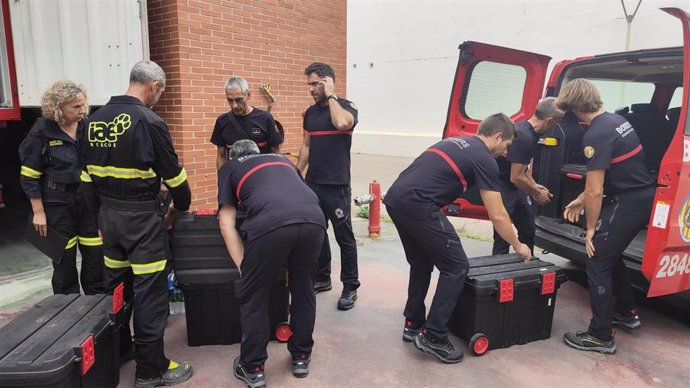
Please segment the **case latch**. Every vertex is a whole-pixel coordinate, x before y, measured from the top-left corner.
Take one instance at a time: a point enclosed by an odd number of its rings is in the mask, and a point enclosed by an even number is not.
[[[84,376],[95,363],[94,339],[92,334],[81,344],[81,375]]]
[[[120,283],[114,290],[112,298],[112,312],[113,314],[117,314],[122,308],[124,303],[124,287],[123,283]]]
[[[499,279],[499,288],[498,292],[499,298],[499,303],[512,302],[514,298],[514,279]]]
[[[556,275],[555,271],[550,273],[546,273],[541,275],[542,281],[541,291],[541,295],[551,294],[555,291]]]

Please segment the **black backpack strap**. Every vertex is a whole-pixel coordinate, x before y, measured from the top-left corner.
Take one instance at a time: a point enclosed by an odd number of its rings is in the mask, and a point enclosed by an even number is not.
[[[242,128],[232,112],[228,115],[233,127],[240,136],[241,139],[247,139],[251,138],[249,136]]]

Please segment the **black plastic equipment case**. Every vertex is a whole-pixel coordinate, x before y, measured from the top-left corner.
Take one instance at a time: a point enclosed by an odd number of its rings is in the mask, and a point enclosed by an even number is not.
[[[173,265],[177,281],[184,292],[188,341],[189,346],[241,343],[242,332],[240,324],[240,316],[239,303],[235,295],[235,281],[239,279],[239,272],[230,258],[219,229],[219,224],[214,212],[201,212],[185,214],[179,217],[174,226],[172,234]],[[291,333],[288,321],[289,305],[289,294],[287,289],[285,271],[281,273],[272,286],[269,308],[270,316],[268,324],[272,334],[272,338],[284,342],[288,340]]]
[[[113,297],[105,295],[82,296],[74,294],[71,295],[53,295],[36,304],[0,329],[0,387],[117,387],[119,380],[119,330],[123,318],[121,313],[113,314]]]
[[[557,290],[567,279],[563,270],[551,263],[534,258],[526,264],[517,254],[507,254],[481,257],[469,259],[470,269],[456,308],[449,322],[449,328],[451,332],[468,341],[470,350],[477,355],[481,355],[491,349],[504,348],[516,344],[522,344],[550,337]]]

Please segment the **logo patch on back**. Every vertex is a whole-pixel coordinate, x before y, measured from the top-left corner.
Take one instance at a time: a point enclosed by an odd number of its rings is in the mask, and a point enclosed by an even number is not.
[[[584,152],[584,156],[588,159],[590,159],[594,156],[595,152],[594,148],[590,146],[586,146],[583,151]]]
[[[101,122],[93,121],[89,124],[88,131],[88,140],[91,147],[116,147],[119,136],[123,135],[125,132],[132,124],[131,116],[125,113],[121,113],[110,122]]]

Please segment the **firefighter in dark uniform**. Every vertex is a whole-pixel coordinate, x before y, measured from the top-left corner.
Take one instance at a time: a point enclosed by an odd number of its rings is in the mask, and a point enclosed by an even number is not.
[[[599,91],[592,83],[584,79],[575,79],[564,86],[558,97],[557,104],[560,109],[573,111],[580,121],[589,125],[583,137],[583,151],[587,164],[585,191],[564,208],[564,218],[576,223],[583,209],[586,220],[585,246],[588,258],[586,269],[593,316],[587,331],[569,332],[564,335],[564,342],[573,348],[610,354],[615,352],[616,346],[611,330],[612,323],[632,329],[641,325],[636,309],[628,271],[623,261],[623,252],[641,229],[648,223],[655,191],[654,180],[647,168],[646,157],[634,128],[622,116],[604,111]]]
[[[533,200],[540,205],[545,205],[549,203],[552,196],[548,189],[535,181],[530,170],[529,166],[538,149],[539,136],[552,128],[562,119],[564,112],[555,106],[555,97],[547,97],[538,102],[534,115],[527,120],[516,123],[517,135],[507,151],[507,156],[499,156],[497,160],[502,186],[501,194],[504,205],[518,232],[518,239],[533,251],[536,228],[534,223]],[[509,246],[494,229],[494,241],[492,254],[508,254]]]
[[[69,239],[61,258],[53,258],[52,288],[55,294],[81,293],[76,263],[77,244],[82,255],[81,272],[81,286],[87,295],[104,292],[102,243],[98,235],[96,220],[88,209],[83,193],[89,184],[90,178],[83,170],[83,160],[80,149],[80,142],[85,133],[85,116],[89,109],[84,88],[71,81],[57,81],[42,94],[42,117],[37,120],[19,148],[19,155],[21,162],[21,185],[30,200],[33,212],[33,225],[42,236],[46,236],[49,228]],[[82,178],[87,182],[80,185]]]
[[[167,126],[162,119],[150,109],[158,100],[165,87],[165,73],[155,62],[140,61],[131,69],[129,87],[125,95],[112,97],[109,102],[94,114],[87,130],[86,164],[97,190],[100,202],[99,225],[102,234],[107,288],[110,293],[122,281],[125,285],[125,301],[133,307],[135,358],[137,362],[135,388],[177,384],[188,379],[193,372],[189,362],[177,363],[165,357],[163,336],[168,314],[168,300],[166,265],[170,257],[166,226],[175,212],[189,209],[191,195],[185,170],[178,162]],[[159,197],[162,179],[174,202],[170,206]],[[125,324],[121,335],[125,340],[122,348],[130,347],[129,325]]]
[[[447,323],[454,310],[469,267],[468,261],[459,238],[454,228],[440,209],[456,199],[471,187],[477,185],[489,216],[499,234],[526,260],[531,259],[531,252],[525,244],[520,243],[512,228],[510,219],[503,205],[500,192],[501,186],[495,157],[505,152],[515,135],[515,127],[508,117],[502,114],[495,114],[482,121],[475,136],[449,138],[435,144],[420,155],[397,179],[389,189],[383,201],[401,239],[410,269],[408,297],[404,312],[405,320],[402,339],[406,342],[415,342],[417,348],[447,363],[459,362],[464,354],[449,341]],[[434,266],[440,271],[437,288],[428,315],[425,310],[425,302]]]
[[[225,95],[231,110],[218,117],[216,120],[210,142],[218,147],[216,162],[218,170],[228,158],[228,149],[235,142],[241,139],[251,139],[256,143],[262,153],[280,153],[280,145],[283,139],[276,127],[276,123],[271,114],[265,111],[249,105],[248,102],[251,97],[251,93],[247,82],[243,77],[233,76],[226,81],[224,88]]]
[[[234,375],[252,388],[264,386],[264,364],[267,359],[266,347],[270,338],[269,328],[266,324],[269,318],[270,289],[274,279],[287,267],[291,306],[290,324],[293,333],[288,342],[288,346],[293,362],[293,375],[306,378],[311,357],[316,303],[312,280],[312,272],[323,243],[326,225],[316,195],[304,184],[295,165],[281,155],[261,154],[255,143],[250,140],[239,140],[229,149],[230,159],[219,171],[218,201],[220,206],[219,218],[222,234],[231,257],[241,272],[239,295],[243,338],[241,346],[241,355],[235,359],[233,366]],[[237,232],[236,226],[236,208],[240,203],[247,211],[247,217]]]
[[[344,286],[337,305],[339,310],[349,310],[354,306],[360,284],[358,278],[357,249],[351,222],[350,152],[353,130],[357,123],[357,109],[352,102],[338,97],[335,93],[335,75],[331,66],[321,63],[313,63],[305,69],[310,92],[316,103],[305,111],[303,121],[304,137],[298,159],[297,165],[302,172],[308,165],[305,180],[318,197],[326,220],[330,220],[341,252],[341,273],[340,278]],[[314,281],[314,292],[329,291],[332,287],[330,278],[331,270],[331,253],[328,238],[326,238],[315,270]]]

